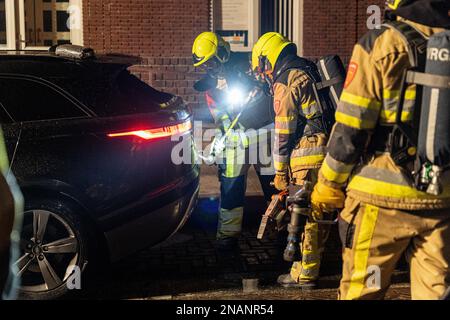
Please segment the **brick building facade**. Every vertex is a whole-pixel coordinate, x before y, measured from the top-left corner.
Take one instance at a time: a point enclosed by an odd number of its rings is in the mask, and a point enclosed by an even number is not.
[[[194,39],[200,32],[211,29],[210,0],[83,0],[83,45],[92,47],[99,53],[118,53],[142,57],[142,64],[132,67],[133,72],[142,79],[158,89],[182,96],[189,104],[197,110],[197,114],[202,118],[206,117],[205,108],[201,108],[203,101],[203,97],[195,93],[192,87],[198,76],[191,65],[191,46]],[[337,53],[347,62],[354,44],[366,31],[367,9],[369,5],[376,4],[382,7],[385,0],[303,0],[303,52],[306,57],[317,57],[328,54]]]

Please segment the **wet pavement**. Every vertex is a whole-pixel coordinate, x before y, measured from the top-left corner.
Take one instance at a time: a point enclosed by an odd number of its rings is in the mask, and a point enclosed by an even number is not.
[[[289,269],[289,264],[283,261],[282,254],[285,246],[286,234],[271,233],[267,239],[257,240],[256,236],[260,218],[266,206],[261,196],[255,172],[250,173],[247,203],[245,208],[244,227],[243,233],[239,241],[240,253],[233,257],[223,257],[216,252],[214,242],[217,222],[218,198],[218,184],[214,168],[206,168],[202,171],[201,198],[195,211],[185,227],[172,238],[156,247],[142,251],[118,263],[104,268],[101,273],[90,280],[90,284],[74,297],[84,299],[124,299],[191,300],[226,299],[259,300],[272,299],[277,300],[336,299],[341,267],[340,256],[340,243],[335,227],[328,242],[322,265],[322,279],[319,284],[320,290],[309,292],[293,289],[281,289],[276,286],[276,277]],[[409,286],[403,283],[408,280],[405,272],[398,272],[394,278],[394,285],[387,295],[387,299],[409,299]],[[259,279],[259,290],[254,293],[243,293],[242,286],[242,279]]]

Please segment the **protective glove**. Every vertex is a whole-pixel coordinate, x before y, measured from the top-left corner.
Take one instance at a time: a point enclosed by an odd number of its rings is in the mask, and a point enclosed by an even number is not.
[[[315,186],[313,192],[311,196],[311,202],[313,211],[313,215],[320,219],[324,212],[327,213],[331,213],[344,207],[345,198],[345,194],[341,189],[333,188],[319,181]]]
[[[289,175],[287,171],[277,171],[275,177],[274,182],[274,186],[277,190],[282,191],[284,191],[288,189],[289,183]]]

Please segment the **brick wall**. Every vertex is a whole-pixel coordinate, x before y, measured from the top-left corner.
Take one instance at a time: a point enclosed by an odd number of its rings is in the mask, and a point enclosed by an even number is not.
[[[304,56],[317,58],[324,55],[338,53],[347,63],[351,55],[352,49],[359,38],[368,31],[366,24],[368,18],[367,9],[370,5],[378,5],[383,9],[385,0],[323,0],[319,1],[311,0],[304,0]]]
[[[193,71],[191,54],[192,42],[199,33],[209,29],[209,0],[97,0],[83,0],[84,45],[92,47],[99,53],[116,53],[142,57],[142,63],[130,69],[142,79],[158,89],[181,96],[194,107],[198,104],[199,97],[192,89],[193,84],[198,75]]]
[[[191,48],[193,40],[199,33],[209,29],[209,0],[83,0],[84,34],[84,44],[93,47],[98,53],[118,53],[142,57],[142,64],[133,67],[132,71],[142,79],[158,89],[182,96],[191,106],[197,110],[200,118],[208,118],[207,108],[197,108],[204,101],[203,97],[195,93],[191,86],[198,77],[191,65]],[[304,0],[304,48],[306,57],[317,57],[333,53],[340,54],[347,63],[354,43],[366,32],[367,7],[372,4],[379,4],[382,8],[385,0]]]

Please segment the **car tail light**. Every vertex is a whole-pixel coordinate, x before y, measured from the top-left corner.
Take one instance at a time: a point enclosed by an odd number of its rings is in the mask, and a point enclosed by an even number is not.
[[[158,128],[147,129],[132,131],[112,133],[108,134],[108,137],[112,137],[112,138],[116,137],[135,136],[141,138],[145,140],[149,140],[167,137],[176,135],[181,134],[188,131],[192,129],[192,125],[191,120],[183,123],[171,126],[162,127]]]

